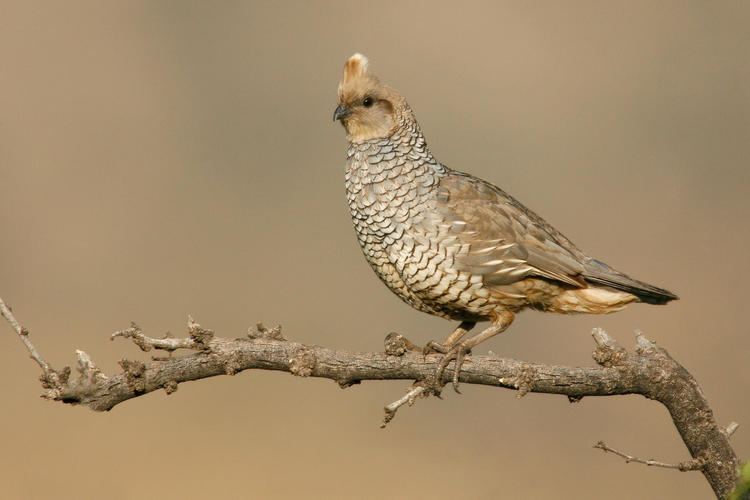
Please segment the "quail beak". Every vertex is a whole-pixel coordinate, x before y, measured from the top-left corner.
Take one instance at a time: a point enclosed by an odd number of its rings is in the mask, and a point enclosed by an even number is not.
[[[342,120],[346,118],[351,114],[351,110],[343,104],[339,104],[335,110],[333,116],[333,121]]]

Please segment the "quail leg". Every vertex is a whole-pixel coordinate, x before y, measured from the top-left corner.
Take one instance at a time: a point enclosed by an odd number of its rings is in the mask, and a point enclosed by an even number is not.
[[[477,345],[494,336],[505,331],[512,322],[514,318],[514,314],[507,311],[503,311],[493,320],[493,324],[478,334],[464,341],[459,341],[468,330],[463,333],[458,339],[454,339],[454,345],[450,346],[445,352],[435,372],[435,383],[440,385],[444,373],[450,362],[455,360],[455,365],[453,373],[452,382],[454,390],[458,393],[460,371],[466,355],[470,353],[471,349]],[[447,339],[450,340],[457,333],[461,326]]]
[[[435,341],[430,341],[423,347],[423,354],[430,354],[436,352],[444,354],[448,352],[452,348],[476,325],[476,322],[464,321],[449,335],[443,343],[439,343]]]

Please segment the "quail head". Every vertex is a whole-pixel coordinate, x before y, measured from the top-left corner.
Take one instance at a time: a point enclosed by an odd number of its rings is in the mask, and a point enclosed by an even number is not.
[[[437,161],[430,151],[410,106],[396,90],[380,82],[368,69],[368,58],[356,53],[346,61],[338,90],[338,104],[332,117],[342,123],[347,135],[346,194],[357,238],[367,261],[381,280],[396,295],[415,309],[461,323],[443,342],[428,342],[426,350],[443,354],[433,381],[441,387],[446,366],[455,360],[452,382],[457,389],[461,364],[471,348],[508,328],[517,313],[527,308],[548,312],[605,314],[618,311],[633,302],[664,304],[678,298],[673,293],[630,277],[581,251],[566,237],[503,190],[486,181],[452,169]],[[474,336],[467,335],[477,322],[489,321],[489,326]]]

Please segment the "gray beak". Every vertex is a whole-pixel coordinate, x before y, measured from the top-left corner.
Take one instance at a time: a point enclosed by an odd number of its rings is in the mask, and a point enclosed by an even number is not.
[[[350,109],[345,106],[346,105],[341,104],[339,105],[338,105],[334,112],[333,117],[334,121],[338,120],[342,120],[349,116],[351,113]]]

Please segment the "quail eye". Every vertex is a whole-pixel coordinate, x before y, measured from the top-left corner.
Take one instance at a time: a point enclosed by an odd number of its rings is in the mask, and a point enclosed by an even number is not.
[[[373,98],[368,96],[362,101],[363,106],[370,108],[374,103],[374,99]]]

